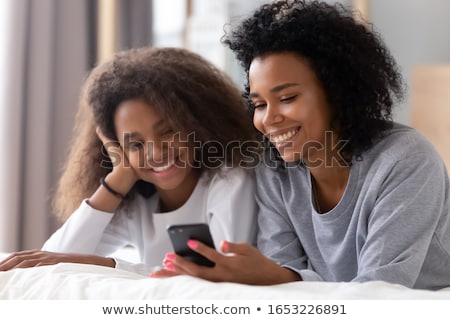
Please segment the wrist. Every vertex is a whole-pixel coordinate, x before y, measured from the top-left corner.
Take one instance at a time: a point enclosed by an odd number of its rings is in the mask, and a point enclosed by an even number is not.
[[[136,182],[137,180],[136,176],[122,170],[114,170],[104,177],[104,182],[115,192],[119,194],[124,198],[125,198]]]
[[[293,270],[287,267],[282,267],[285,271],[285,277],[284,277],[286,281],[285,282],[303,281],[301,275]]]
[[[111,194],[117,198],[121,200],[124,200],[127,196],[128,195],[124,195],[112,188],[105,180],[105,178],[101,177],[99,181],[100,185],[104,188]]]
[[[105,257],[93,255],[85,255],[79,254],[78,257],[77,261],[78,263],[96,265],[102,266],[115,268],[116,263],[114,259],[109,257]]]

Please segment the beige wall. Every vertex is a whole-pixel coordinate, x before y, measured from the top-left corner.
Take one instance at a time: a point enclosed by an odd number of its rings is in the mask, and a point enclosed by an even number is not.
[[[450,64],[444,65],[430,65],[416,66],[412,72],[411,101],[411,125],[416,128],[426,136],[434,145],[445,161],[448,169],[450,168]]]

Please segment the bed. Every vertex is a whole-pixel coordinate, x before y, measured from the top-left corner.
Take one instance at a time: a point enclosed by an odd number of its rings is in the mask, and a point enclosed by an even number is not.
[[[0,272],[0,299],[100,299],[105,300],[114,299],[118,300],[137,299],[143,300],[156,299],[349,299],[353,300],[358,299],[374,300],[383,299],[441,299],[450,300],[450,288],[437,291],[415,290],[398,285],[378,281],[363,283],[300,282],[269,286],[254,286],[230,283],[215,283],[187,276],[181,276],[164,279],[155,279],[121,270],[99,266],[67,263],[62,263],[54,265],[25,269],[16,269],[5,272]]]

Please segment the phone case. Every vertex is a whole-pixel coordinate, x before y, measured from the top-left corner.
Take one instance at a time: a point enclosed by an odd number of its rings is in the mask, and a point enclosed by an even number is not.
[[[213,267],[216,264],[203,256],[190,249],[187,245],[187,241],[191,239],[199,241],[212,248],[215,248],[214,243],[207,224],[184,224],[182,225],[172,225],[167,228],[174,250],[177,254],[183,257],[188,260],[203,266]]]

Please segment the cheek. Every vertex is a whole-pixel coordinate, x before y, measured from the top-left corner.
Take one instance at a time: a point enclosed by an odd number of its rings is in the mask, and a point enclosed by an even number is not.
[[[167,147],[165,150],[169,157],[176,156],[180,157],[181,158],[186,158],[189,151],[191,149],[188,142],[185,138],[183,138],[180,140],[171,141],[167,143]]]
[[[254,125],[257,130],[263,133],[264,132],[263,119],[263,113],[260,111],[255,110],[253,117],[253,123]]]
[[[195,152],[194,148],[183,148],[178,154],[178,160],[182,165],[179,167],[185,168],[189,168],[194,166],[195,162]]]
[[[126,155],[129,161],[131,167],[136,169],[137,168],[143,168],[145,164],[144,162],[145,160],[145,153],[144,149],[138,149],[140,150],[130,151],[126,154]]]

